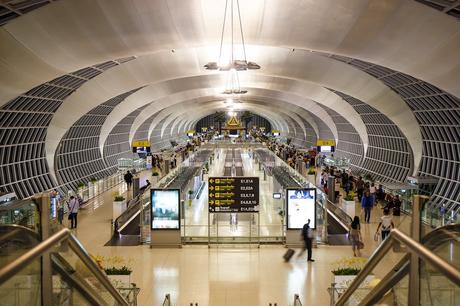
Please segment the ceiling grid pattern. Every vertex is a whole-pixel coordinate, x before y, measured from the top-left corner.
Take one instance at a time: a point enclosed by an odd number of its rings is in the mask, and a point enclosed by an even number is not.
[[[26,198],[36,193],[54,188],[56,183],[49,173],[48,165],[46,161],[45,140],[48,127],[54,114],[68,96],[88,81],[111,67],[118,65],[118,61],[108,61],[108,62],[79,70],[59,77],[34,88],[5,104],[0,110],[0,172],[4,179],[0,183],[0,192],[14,192],[21,198]]]
[[[363,159],[364,151],[361,139],[358,133],[354,127],[341,115],[335,111],[327,107],[323,106],[323,107],[328,113],[332,118],[337,128],[338,134],[338,139],[336,151],[336,156],[341,157],[345,157],[349,159],[353,172],[361,172],[361,164]]]
[[[131,127],[135,119],[139,114],[146,106],[144,106],[134,111],[125,117],[123,120],[118,123],[110,133],[105,143],[103,150],[105,163],[109,167],[117,166],[119,158],[133,158],[132,150],[131,146],[129,142],[129,135]]]
[[[332,90],[335,93],[351,104],[357,113],[360,114],[366,127],[368,133],[369,141],[367,153],[362,162],[361,167],[363,174],[369,174],[375,179],[383,182],[388,181],[403,181],[411,172],[413,158],[407,140],[396,125],[390,120],[376,109],[365,103],[357,99],[340,92]]]
[[[366,72],[380,80],[386,85],[399,94],[413,112],[419,124],[423,139],[423,148],[421,164],[418,170],[419,175],[425,175],[437,177],[439,181],[432,197],[433,206],[447,205],[448,210],[460,211],[460,134],[459,130],[460,124],[460,99],[444,91],[433,85],[403,73],[384,67],[363,61],[341,56],[322,53],[323,55],[352,65]]]
[[[64,190],[72,189],[76,190],[79,183],[87,183],[90,179],[95,178],[99,179],[112,174],[116,169],[106,165],[99,149],[99,139],[101,128],[105,121],[107,116],[113,111],[113,109],[127,97],[141,88],[138,88],[115,97],[94,108],[75,123],[64,136],[60,144],[55,158],[56,162],[56,175],[59,183]]]

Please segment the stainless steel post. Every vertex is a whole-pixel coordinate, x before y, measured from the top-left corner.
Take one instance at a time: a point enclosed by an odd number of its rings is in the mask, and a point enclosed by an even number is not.
[[[420,301],[420,260],[416,253],[412,252],[410,257],[409,288],[408,305],[419,305]],[[412,216],[411,233],[412,238],[419,243],[421,233],[420,229],[421,221],[421,204],[420,197],[416,194],[413,198]]]
[[[48,251],[42,255],[41,260],[41,297],[42,305],[52,305],[52,274],[51,257],[51,253]],[[40,214],[40,222],[41,240],[43,241],[50,237],[50,196],[48,193],[44,193],[36,200],[39,202]]]

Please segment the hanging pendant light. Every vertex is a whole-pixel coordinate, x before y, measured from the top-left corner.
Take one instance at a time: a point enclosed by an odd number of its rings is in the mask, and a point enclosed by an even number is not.
[[[247,62],[242,23],[239,4],[239,0],[226,0],[224,15],[221,38],[219,56],[218,62],[210,62],[203,66],[208,70],[231,71],[241,71],[259,69],[261,68],[256,62]],[[236,2],[237,15],[240,30],[243,55],[243,59],[237,59],[234,57],[235,53],[234,38],[234,5]],[[227,60],[223,58],[222,52],[224,39],[227,15],[227,11],[229,2],[230,2],[230,30],[231,34],[230,55],[230,59]]]

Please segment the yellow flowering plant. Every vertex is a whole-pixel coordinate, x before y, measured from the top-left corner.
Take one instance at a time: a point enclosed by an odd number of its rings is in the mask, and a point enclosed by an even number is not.
[[[132,273],[132,269],[131,265],[132,263],[132,259],[126,259],[120,256],[110,256],[106,257],[99,255],[92,255],[93,260],[97,263],[99,267],[105,271],[107,275],[129,275]]]
[[[367,258],[359,257],[344,257],[334,263],[334,270],[331,271],[335,275],[357,275],[362,269],[366,263],[367,262]]]

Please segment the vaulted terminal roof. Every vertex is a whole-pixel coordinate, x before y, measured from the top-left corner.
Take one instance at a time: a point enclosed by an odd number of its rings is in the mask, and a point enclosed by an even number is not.
[[[129,155],[129,143],[140,135],[150,138],[160,149],[180,137],[200,119],[225,108],[223,92],[226,75],[203,68],[207,62],[217,61],[225,0],[92,0],[37,1],[35,8],[22,1],[24,12],[17,10],[0,29],[0,106],[2,116],[0,153],[3,154],[1,190],[14,190],[24,198],[35,192],[59,186],[67,189],[95,175],[102,176],[114,172],[116,158]],[[254,71],[240,72],[240,84],[248,93],[242,97],[241,110],[249,110],[266,118],[275,127],[294,138],[297,145],[313,144],[314,139],[332,137],[338,141],[338,154],[351,158],[354,171],[371,174],[380,180],[403,181],[408,174],[433,175],[441,178],[433,201],[460,204],[460,22],[450,15],[455,15],[455,7],[445,7],[444,13],[414,0],[321,1],[283,0],[239,0],[248,59],[256,61],[262,68]],[[21,158],[14,156],[19,153],[10,147],[19,145],[25,153]],[[14,3],[7,1],[3,9],[15,12]]]

